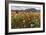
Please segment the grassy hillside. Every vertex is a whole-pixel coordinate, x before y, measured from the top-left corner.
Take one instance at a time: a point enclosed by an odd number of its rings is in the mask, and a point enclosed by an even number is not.
[[[21,28],[39,28],[40,26],[40,13],[38,12],[23,12],[15,13],[17,12],[12,12],[11,15],[12,15],[11,18],[11,27],[12,29]]]

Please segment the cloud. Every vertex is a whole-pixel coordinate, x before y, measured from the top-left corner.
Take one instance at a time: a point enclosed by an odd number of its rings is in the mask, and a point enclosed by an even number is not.
[[[14,10],[23,10],[27,9],[34,8],[38,10],[42,9],[40,7],[28,6],[11,6],[11,9]]]

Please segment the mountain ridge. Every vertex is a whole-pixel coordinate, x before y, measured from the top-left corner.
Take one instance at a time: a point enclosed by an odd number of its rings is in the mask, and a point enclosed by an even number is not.
[[[11,10],[14,12],[32,12],[30,11],[35,12],[39,12],[41,11],[34,8],[29,8],[31,9],[19,10]]]

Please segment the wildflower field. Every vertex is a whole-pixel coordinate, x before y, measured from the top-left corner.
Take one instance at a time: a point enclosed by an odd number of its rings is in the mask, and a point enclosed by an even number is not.
[[[25,12],[13,13],[12,11],[11,16],[12,14],[11,19],[11,27],[12,29],[25,28],[39,28],[40,26],[40,13],[38,12]]]

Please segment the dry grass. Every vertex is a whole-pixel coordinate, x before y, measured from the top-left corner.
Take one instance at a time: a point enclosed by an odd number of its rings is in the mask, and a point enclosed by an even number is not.
[[[40,27],[40,13],[38,12],[25,12],[13,13],[12,11],[11,15],[13,16],[11,16],[12,18],[11,20],[12,22],[11,26],[12,24],[12,28],[36,28]]]

